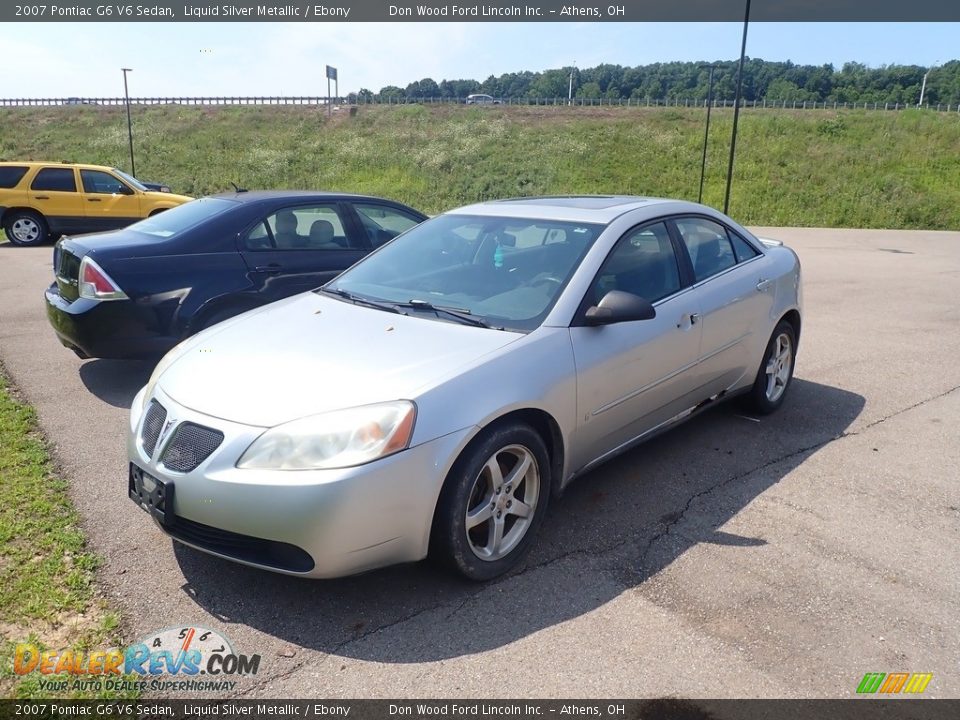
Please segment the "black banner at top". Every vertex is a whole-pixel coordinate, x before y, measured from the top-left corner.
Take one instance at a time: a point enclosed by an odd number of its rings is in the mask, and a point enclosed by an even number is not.
[[[143,2],[92,0],[57,0],[53,2],[27,0],[0,4],[0,22],[442,22],[572,22],[743,21],[746,0],[578,0],[574,2],[543,0],[437,2],[433,0],[229,0],[147,0]],[[750,17],[751,21],[912,22],[960,21],[960,0],[752,0]]]

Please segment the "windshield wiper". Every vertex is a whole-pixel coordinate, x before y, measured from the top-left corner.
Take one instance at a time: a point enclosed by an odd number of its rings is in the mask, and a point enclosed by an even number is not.
[[[399,309],[398,304],[380,301],[360,296],[339,288],[332,288],[320,287],[318,291],[337,296],[347,300],[355,304],[362,305],[402,315],[406,314]]]
[[[408,307],[417,310],[421,310],[432,311],[438,315],[443,314],[443,315],[454,319],[462,324],[479,327],[502,330],[504,328],[496,328],[481,318],[475,317],[471,315],[469,310],[462,308],[453,308],[434,305],[428,301],[420,299],[412,299],[405,303],[397,303],[396,305],[400,307]]]

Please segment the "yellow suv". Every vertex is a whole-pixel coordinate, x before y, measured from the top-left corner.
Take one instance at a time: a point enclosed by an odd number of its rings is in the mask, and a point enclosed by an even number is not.
[[[191,200],[188,196],[149,190],[133,177],[115,168],[93,165],[30,161],[26,162],[0,162],[0,222],[9,240],[16,245],[38,245],[65,233],[81,233],[116,229]]]

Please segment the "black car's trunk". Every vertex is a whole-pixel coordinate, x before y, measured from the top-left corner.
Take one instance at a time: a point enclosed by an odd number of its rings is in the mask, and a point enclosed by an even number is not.
[[[62,241],[56,244],[54,251],[53,267],[60,296],[71,303],[79,297],[79,271],[82,255],[75,254],[75,249],[70,247],[66,242]]]

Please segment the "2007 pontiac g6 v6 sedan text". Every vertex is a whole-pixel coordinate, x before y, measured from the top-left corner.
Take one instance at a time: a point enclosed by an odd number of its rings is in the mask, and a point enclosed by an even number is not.
[[[632,197],[559,197],[488,202],[448,212],[404,233],[325,286],[228,320],[185,341],[166,356],[133,402],[128,443],[130,496],[175,540],[216,555],[278,572],[315,577],[339,576],[433,555],[469,578],[485,581],[507,571],[526,553],[551,500],[575,477],[719,400],[742,394],[760,414],[779,408],[790,385],[801,327],[801,271],[796,255],[778,242],[759,239],[711,208],[686,202]]]

